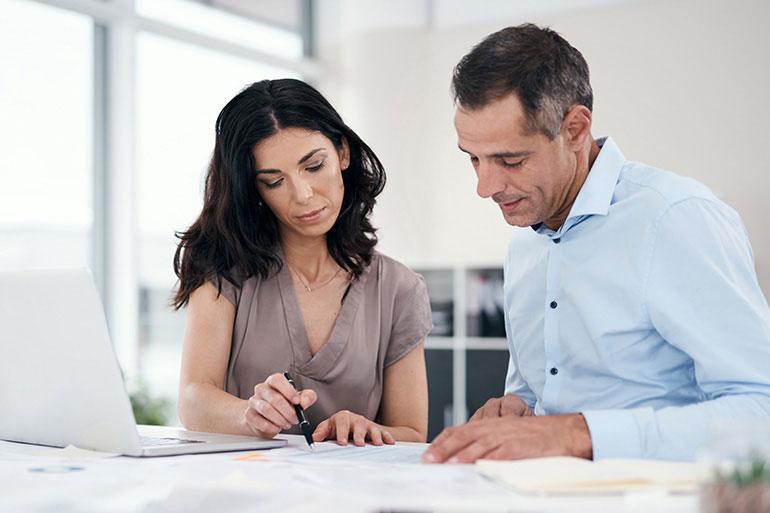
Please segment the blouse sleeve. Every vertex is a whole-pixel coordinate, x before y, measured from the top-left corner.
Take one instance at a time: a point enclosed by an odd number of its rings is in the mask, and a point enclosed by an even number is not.
[[[234,305],[237,306],[240,298],[241,289],[221,276],[217,276],[210,280],[216,289],[221,283],[221,295],[224,297]]]
[[[402,287],[397,291],[394,306],[393,325],[384,363],[385,368],[402,358],[424,340],[432,328],[431,312],[429,299],[426,285],[421,275],[413,274],[414,279],[409,284]]]

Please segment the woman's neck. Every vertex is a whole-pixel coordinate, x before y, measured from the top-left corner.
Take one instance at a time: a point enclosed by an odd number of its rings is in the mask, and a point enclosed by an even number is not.
[[[321,280],[338,270],[338,266],[330,256],[325,236],[310,238],[300,238],[289,236],[283,236],[280,244],[283,252],[285,263],[295,272],[300,273],[307,282],[313,283]]]

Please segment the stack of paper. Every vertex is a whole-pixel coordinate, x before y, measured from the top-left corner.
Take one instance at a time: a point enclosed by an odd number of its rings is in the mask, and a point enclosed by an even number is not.
[[[695,491],[697,478],[695,464],[663,461],[607,459],[596,462],[573,457],[551,457],[545,458],[511,461],[480,460],[476,463],[477,471],[503,485],[527,493],[582,494],[597,494],[618,493],[655,488],[664,488],[672,492],[687,493]]]

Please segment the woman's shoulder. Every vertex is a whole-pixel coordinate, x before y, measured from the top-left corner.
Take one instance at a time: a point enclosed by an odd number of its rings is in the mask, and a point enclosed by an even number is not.
[[[430,301],[426,285],[423,277],[402,263],[385,255],[376,252],[372,264],[377,266],[379,271],[377,275],[379,279],[377,286],[382,304],[391,309],[394,329],[401,339],[416,342],[423,339],[431,329],[431,320]]]
[[[258,289],[266,282],[276,279],[278,273],[277,269],[271,271],[266,278],[257,273],[248,273],[238,266],[234,266],[226,273],[217,273],[209,280],[217,287],[221,284],[221,289],[227,298],[235,301],[243,293],[249,294]]]
[[[389,284],[398,292],[425,286],[423,277],[404,264],[397,260],[381,253],[374,251],[370,268],[376,271],[376,278],[384,284]]]

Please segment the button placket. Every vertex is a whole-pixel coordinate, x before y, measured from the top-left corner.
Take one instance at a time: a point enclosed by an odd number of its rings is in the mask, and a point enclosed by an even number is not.
[[[549,411],[555,410],[558,403],[558,398],[561,380],[555,379],[552,369],[557,368],[554,364],[560,361],[559,332],[558,298],[561,288],[561,255],[563,251],[555,242],[548,249],[548,258],[546,272],[545,302],[544,329],[544,342],[545,370],[546,374],[543,391],[543,407]]]

